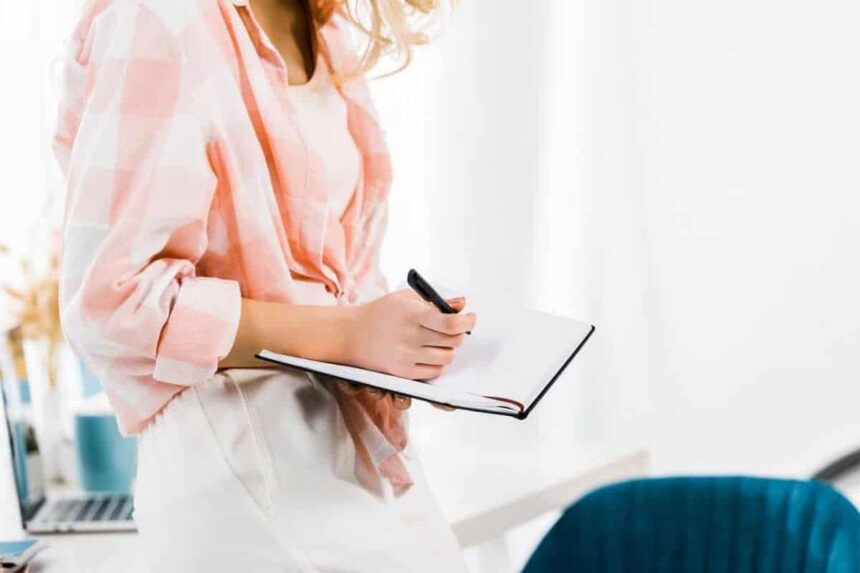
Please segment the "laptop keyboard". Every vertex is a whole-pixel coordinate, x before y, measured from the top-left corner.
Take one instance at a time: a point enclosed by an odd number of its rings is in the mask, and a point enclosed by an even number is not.
[[[119,494],[80,499],[58,500],[51,504],[44,515],[43,519],[54,522],[84,522],[107,521],[127,521],[132,519],[133,499],[130,495]]]

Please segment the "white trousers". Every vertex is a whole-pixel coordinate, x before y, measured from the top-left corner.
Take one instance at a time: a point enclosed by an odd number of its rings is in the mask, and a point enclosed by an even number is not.
[[[378,499],[359,485],[354,476],[355,450],[329,387],[320,377],[296,371],[256,369],[223,371],[205,383],[186,390],[172,400],[140,436],[134,512],[147,561],[153,573],[326,571],[331,572],[466,571],[462,555],[450,528],[434,502],[413,451],[407,447],[407,465],[416,484],[401,498]]]

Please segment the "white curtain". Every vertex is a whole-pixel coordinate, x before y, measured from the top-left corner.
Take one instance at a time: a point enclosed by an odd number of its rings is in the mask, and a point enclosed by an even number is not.
[[[56,199],[61,186],[61,177],[48,142],[56,116],[58,88],[58,60],[64,40],[69,34],[79,2],[75,0],[29,0],[25,2],[13,0],[0,0],[0,68],[4,77],[0,91],[0,108],[3,120],[0,130],[0,167],[3,177],[2,202],[0,206],[0,241],[17,250],[27,251],[41,239],[37,230],[39,220],[46,217],[57,217],[58,207]]]
[[[854,29],[860,7],[846,0],[828,0],[815,4],[769,0],[600,0],[523,2],[471,0],[459,3],[449,34],[425,51],[411,71],[375,85],[397,164],[391,230],[384,260],[388,274],[398,281],[412,264],[447,282],[462,280],[479,289],[504,289],[528,305],[592,320],[598,329],[572,376],[537,413],[542,433],[568,431],[590,436],[628,435],[650,440],[656,471],[767,473],[804,476],[838,451],[860,444],[860,363],[855,358],[860,341],[860,192],[856,158],[860,153],[860,77],[854,72],[860,40]],[[554,409],[571,412],[566,425]]]
[[[586,319],[597,325],[597,331],[573,371],[535,414],[542,432],[569,432],[571,436],[608,437],[635,426],[646,441],[651,410],[649,387],[653,369],[661,367],[660,325],[656,319],[641,198],[635,192],[629,154],[627,81],[623,21],[616,2],[563,0],[523,3],[474,0],[459,3],[448,32],[433,45],[421,51],[413,69],[373,84],[396,163],[389,238],[383,254],[384,269],[395,284],[412,265],[443,283],[467,285],[477,292],[500,289],[519,303],[543,310]]]

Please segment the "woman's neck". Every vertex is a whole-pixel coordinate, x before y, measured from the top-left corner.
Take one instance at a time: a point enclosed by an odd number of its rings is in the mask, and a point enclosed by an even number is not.
[[[309,79],[315,67],[314,30],[312,19],[309,11],[308,0],[250,0],[250,5],[255,17],[287,64],[291,79],[290,83],[303,83]]]

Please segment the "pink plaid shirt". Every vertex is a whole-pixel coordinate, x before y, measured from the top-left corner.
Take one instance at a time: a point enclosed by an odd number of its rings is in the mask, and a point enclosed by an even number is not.
[[[301,304],[297,279],[317,281],[331,294],[331,303],[350,304],[370,299],[388,291],[376,259],[386,223],[390,162],[363,79],[349,80],[340,90],[348,109],[348,127],[362,157],[361,179],[344,214],[329,210],[323,162],[306,149],[293,121],[286,93],[286,65],[251,14],[246,0],[94,0],[88,3],[73,35],[65,66],[64,90],[54,148],[69,182],[62,262],[61,304],[64,329],[73,346],[100,378],[125,434],[138,432],[176,393],[212,377],[220,360],[230,351],[237,330],[242,297]],[[322,51],[332,70],[347,70],[354,61],[340,16],[321,29]],[[386,427],[377,407],[362,419]],[[400,451],[406,441],[402,433],[390,435]]]

